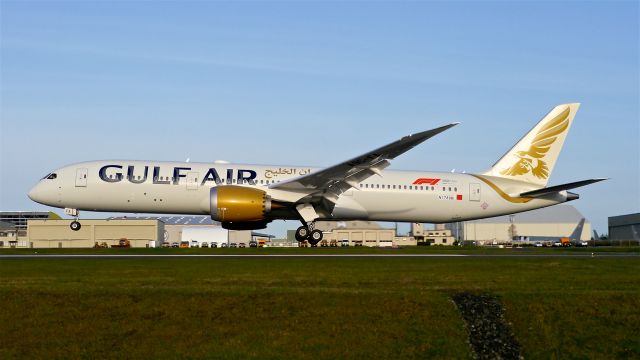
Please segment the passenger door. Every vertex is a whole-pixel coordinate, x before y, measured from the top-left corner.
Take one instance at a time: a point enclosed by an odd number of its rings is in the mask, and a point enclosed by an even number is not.
[[[481,200],[481,196],[480,191],[481,187],[479,183],[470,183],[469,186],[469,200],[472,201],[479,201]]]
[[[75,186],[78,187],[86,187],[87,185],[87,179],[88,169],[86,168],[78,168],[76,171],[76,175]]]

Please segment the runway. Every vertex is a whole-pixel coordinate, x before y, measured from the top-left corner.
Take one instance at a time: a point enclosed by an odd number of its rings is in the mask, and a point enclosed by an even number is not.
[[[634,253],[583,253],[579,254],[262,254],[248,254],[244,255],[240,254],[161,254],[157,255],[131,254],[10,254],[0,255],[0,260],[41,259],[90,259],[99,260],[122,259],[173,259],[234,258],[238,259],[247,258],[255,259],[260,258],[307,258],[311,259],[328,258],[443,258],[513,258],[515,257],[524,258],[631,258],[640,259],[640,254]]]

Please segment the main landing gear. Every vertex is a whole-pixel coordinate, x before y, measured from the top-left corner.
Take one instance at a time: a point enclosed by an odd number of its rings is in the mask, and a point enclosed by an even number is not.
[[[300,216],[301,221],[303,225],[296,230],[295,237],[298,242],[302,242],[307,241],[313,246],[315,246],[322,240],[323,236],[322,231],[314,229],[315,225],[315,220],[319,218],[317,213],[312,205],[308,203],[304,204],[300,204],[295,207],[297,211]]]
[[[315,223],[311,222],[306,225],[301,226],[296,230],[295,237],[298,242],[308,241],[312,246],[317,245],[321,241],[323,237],[323,233],[319,230],[314,228]]]
[[[78,222],[79,214],[79,210],[75,209],[67,208],[65,208],[65,214],[69,215],[74,217],[74,221],[71,222],[70,225],[71,230],[75,231],[79,231],[81,229],[81,225],[79,221]]]

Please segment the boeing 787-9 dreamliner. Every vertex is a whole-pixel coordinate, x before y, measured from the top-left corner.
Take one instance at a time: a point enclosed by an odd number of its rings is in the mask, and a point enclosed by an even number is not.
[[[421,171],[396,171],[386,170],[392,160],[428,139],[456,125],[453,123],[404,137],[387,145],[327,168],[238,164],[111,160],[76,163],[56,170],[45,176],[27,195],[38,203],[65,209],[66,214],[76,217],[70,226],[74,230],[80,230],[79,210],[136,213],[207,214],[227,229],[261,229],[275,219],[299,220],[303,224],[296,231],[296,240],[318,244],[324,234],[313,226],[317,220],[358,220],[442,223],[491,217],[545,207],[577,199],[578,195],[567,190],[604,180],[600,178],[547,187],[547,183],[579,105],[575,103],[556,106],[528,133],[486,172],[475,174]]]

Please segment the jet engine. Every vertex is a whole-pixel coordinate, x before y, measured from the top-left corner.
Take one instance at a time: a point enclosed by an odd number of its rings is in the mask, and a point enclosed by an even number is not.
[[[264,221],[267,215],[271,210],[271,197],[267,195],[265,191],[248,187],[229,185],[223,185],[211,188],[210,193],[210,211],[212,219],[218,221],[225,223],[236,223]]]

